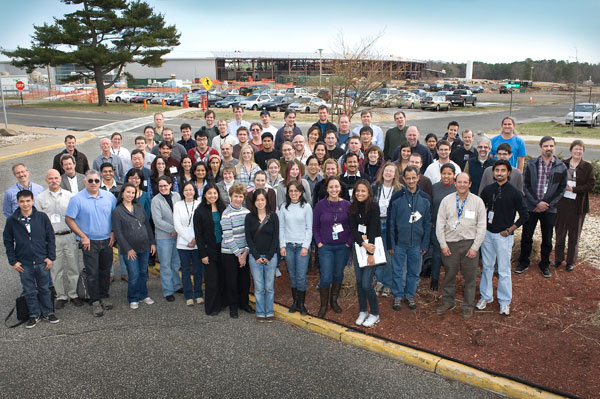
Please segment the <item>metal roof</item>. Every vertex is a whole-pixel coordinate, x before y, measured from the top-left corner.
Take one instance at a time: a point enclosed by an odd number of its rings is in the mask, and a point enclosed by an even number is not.
[[[336,59],[340,57],[332,53],[327,53],[323,52],[320,58],[318,51],[312,52],[279,52],[257,51],[213,51],[212,53],[215,58],[223,58],[232,59],[236,58],[243,59],[312,59],[316,60],[320,59]],[[383,56],[380,60],[391,61],[400,61],[420,63],[426,63],[426,61],[408,59],[404,59],[400,57]]]

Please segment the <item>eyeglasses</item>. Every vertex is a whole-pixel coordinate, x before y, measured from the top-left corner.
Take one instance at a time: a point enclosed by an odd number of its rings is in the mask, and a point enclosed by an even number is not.
[[[90,184],[94,184],[92,183],[98,184],[100,183],[100,179],[89,179],[86,181]]]
[[[252,128],[254,129],[251,129],[251,131],[258,131],[259,133],[260,129],[256,128]]]

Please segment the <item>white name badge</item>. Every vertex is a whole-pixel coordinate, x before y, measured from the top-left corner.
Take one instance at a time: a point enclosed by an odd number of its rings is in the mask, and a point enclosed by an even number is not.
[[[61,222],[61,216],[58,214],[51,214],[50,216],[50,220],[52,224],[59,223]]]
[[[413,213],[412,212],[409,218],[409,223],[414,223],[418,221],[422,216],[419,211],[417,211]]]
[[[475,219],[475,213],[476,212],[467,210],[466,212],[465,210],[465,219]]]
[[[344,231],[344,229],[342,225],[338,223],[337,223],[333,225],[333,232],[336,233],[340,233]]]
[[[488,223],[491,224],[493,223],[494,216],[494,212],[493,211],[489,211],[488,214]]]
[[[367,230],[367,229],[366,225],[362,224],[359,224],[358,227],[358,232],[363,233],[361,234],[366,234]]]
[[[174,174],[178,172],[178,171],[177,167],[173,166],[172,167],[171,166],[169,170],[170,172],[170,173]]]

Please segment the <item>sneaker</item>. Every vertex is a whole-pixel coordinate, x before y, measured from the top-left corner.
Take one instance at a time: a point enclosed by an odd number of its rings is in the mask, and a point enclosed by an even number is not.
[[[30,329],[36,326],[39,320],[39,317],[31,317],[33,318],[29,318],[25,325],[25,328]]]
[[[194,304],[194,300],[192,299],[187,299],[186,301],[186,305],[189,306],[193,306]]]
[[[566,271],[568,272],[572,272],[574,269],[574,265],[572,264],[567,264],[566,267]]]
[[[559,261],[555,261],[551,262],[551,265],[556,268],[559,268],[561,266],[562,262],[563,261],[557,262]]]
[[[129,305],[130,309],[134,310],[139,308],[139,303],[137,302],[131,302]]]
[[[276,268],[275,275],[275,277],[281,277],[282,275],[282,274],[279,268]]]
[[[443,315],[455,308],[455,304],[453,303],[451,304],[443,304],[436,309],[436,313],[439,315]]]
[[[383,288],[381,295],[383,297],[387,297],[391,296],[391,288],[387,287]]]
[[[102,308],[105,310],[109,310],[113,309],[113,305],[112,302],[107,299],[103,299],[102,301],[101,299]]]
[[[471,308],[467,308],[469,309],[462,309],[463,317],[465,319],[471,319],[473,316],[473,309]]]
[[[183,288],[179,288],[179,289],[175,291],[175,293],[182,294],[184,294]]]
[[[374,288],[375,291],[378,296],[382,291],[384,287],[382,283],[381,282],[377,282]]]
[[[510,305],[500,305],[500,312],[498,312],[502,315],[506,315],[507,317],[510,313]]]
[[[402,299],[403,298],[395,297],[393,303],[393,307],[392,305],[393,310],[398,311],[401,309]]]
[[[145,304],[150,305],[154,304],[156,302],[150,297],[146,297],[143,301]]]
[[[55,301],[55,309],[59,310],[64,308],[67,302],[67,300],[63,299],[59,299]]]
[[[74,306],[79,307],[83,306],[84,302],[83,300],[77,297],[78,298],[71,298],[71,302],[72,302]]]
[[[201,304],[205,303],[205,299],[204,301],[203,297],[198,297],[200,298],[196,298],[196,304]]]
[[[52,324],[55,324],[59,322],[60,321],[53,313],[51,314],[43,317],[44,319],[45,320]]]
[[[409,309],[414,310],[417,308],[417,304],[415,303],[414,298],[406,298],[406,301],[408,304]]]
[[[92,303],[92,305],[93,315],[96,317],[102,317],[104,313],[103,312],[103,308],[99,300]]]
[[[366,319],[362,325],[365,327],[369,328],[373,327],[376,323],[379,323],[380,319],[381,318],[377,315],[375,315],[369,314],[368,318]]]
[[[368,316],[368,313],[366,312],[360,312],[358,317],[355,322],[356,325],[360,326],[364,323]]]
[[[480,298],[475,306],[478,310],[484,310],[488,304],[493,302],[493,299],[488,301],[483,298]]]
[[[550,278],[551,276],[551,274],[549,269],[546,265],[546,267],[541,268],[541,272],[544,278]]]
[[[529,265],[528,264],[520,263],[517,267],[514,272],[518,274],[521,274],[526,271],[529,267]]]
[[[165,297],[166,301],[171,302],[175,301],[175,299],[174,295],[169,295]]]

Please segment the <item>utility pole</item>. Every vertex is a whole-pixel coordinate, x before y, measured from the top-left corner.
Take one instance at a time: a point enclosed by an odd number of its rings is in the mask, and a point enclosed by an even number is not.
[[[578,61],[577,48],[575,48],[576,55],[575,60],[576,58],[575,69],[575,80],[574,85],[573,102],[572,117],[571,128],[571,132],[574,133],[574,129],[575,111],[576,103],[577,83],[577,71]]]
[[[323,49],[321,48],[317,49],[319,52],[319,89],[322,85],[322,53]]]
[[[3,112],[5,125],[5,128],[8,129],[8,124],[6,111],[5,106],[4,91],[2,85],[2,78],[0,75],[0,88],[2,103]]]

